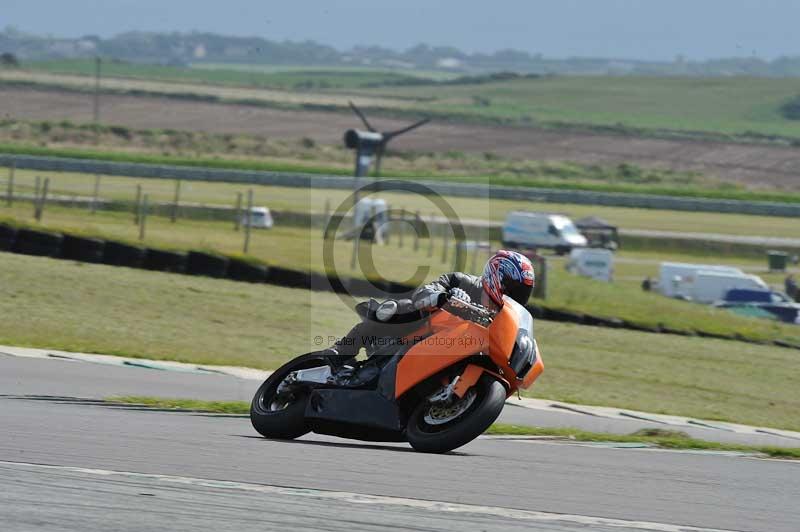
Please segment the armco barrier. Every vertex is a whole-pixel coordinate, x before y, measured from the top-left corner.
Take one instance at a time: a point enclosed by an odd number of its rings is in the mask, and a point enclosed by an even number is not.
[[[579,204],[687,211],[699,211],[789,217],[800,217],[800,204],[682,197],[628,193],[619,193],[506,186],[415,180],[408,185],[409,192],[413,192],[411,183],[421,183],[436,193],[443,195],[492,199],[508,199],[555,203]],[[5,154],[0,154],[0,167],[15,164],[17,168],[44,171],[73,172],[146,178],[193,180],[257,184],[289,187],[351,189],[355,186],[354,178],[337,176],[297,173],[235,170],[215,168],[126,163],[96,160]],[[360,185],[374,188],[376,181],[370,178],[361,178]]]
[[[394,283],[385,283],[379,288],[366,279],[333,279],[321,274],[298,271],[277,267],[268,267],[236,258],[229,258],[227,277],[232,280],[272,284],[321,291],[343,292],[360,297],[379,297],[387,292],[397,294],[396,297],[407,297],[416,287]],[[611,317],[600,317],[537,305],[529,305],[528,309],[535,318],[556,321],[604,327],[619,328],[654,333],[688,335],[761,344],[769,344],[785,348],[800,349],[800,345],[780,340],[769,342],[757,342],[738,335],[722,335],[699,330],[673,330],[660,326],[651,326]],[[180,273],[185,271],[188,254],[152,248],[146,250],[133,246],[112,241],[105,241],[103,262],[107,264],[129,266],[133,263],[142,264],[145,268]],[[52,244],[50,237],[56,237],[60,247],[63,235],[24,229],[20,229],[17,234],[27,235],[27,242],[39,242],[41,238]],[[0,223],[0,235],[7,234],[4,230],[10,227]],[[215,256],[200,252],[189,252],[198,255]]]

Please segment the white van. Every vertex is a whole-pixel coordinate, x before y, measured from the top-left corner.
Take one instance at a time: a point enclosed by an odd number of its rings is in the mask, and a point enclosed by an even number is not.
[[[274,223],[270,210],[266,207],[253,207],[250,212],[250,228],[258,228],[269,229],[273,227]],[[247,226],[248,222],[248,218],[246,210],[241,216],[241,226]]]
[[[613,278],[613,262],[614,256],[611,250],[603,248],[582,248],[572,250],[566,266],[567,270],[575,274],[606,282],[611,282]]]
[[[691,297],[693,301],[701,303],[713,303],[724,299],[725,295],[731,290],[737,289],[756,290],[769,290],[768,286],[758,276],[745,274],[743,275],[712,271],[699,271],[695,279]]]
[[[574,248],[581,248],[587,246],[587,240],[577,229],[571,220],[567,216],[523,211],[513,211],[508,214],[502,230],[502,239],[503,245],[512,248],[546,248],[553,249],[560,254],[568,253]]]
[[[667,297],[691,299],[692,295],[693,287],[698,271],[710,271],[745,276],[744,272],[738,268],[727,266],[669,262],[664,262],[660,264],[658,290]]]

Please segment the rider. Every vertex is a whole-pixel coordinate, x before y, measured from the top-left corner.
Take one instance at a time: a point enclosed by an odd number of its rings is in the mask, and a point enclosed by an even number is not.
[[[412,310],[429,312],[439,307],[445,302],[447,291],[458,288],[466,292],[471,299],[492,310],[499,310],[503,305],[503,295],[507,296],[522,305],[526,304],[532,292],[534,284],[534,271],[530,260],[525,256],[513,251],[500,250],[488,260],[480,277],[458,272],[445,273],[435,281],[416,290],[411,299]],[[377,320],[365,319],[359,323],[343,338],[337,341],[334,348],[326,349],[326,354],[335,366],[343,365],[356,356],[362,347],[369,347],[370,342],[383,335],[379,334],[385,324],[380,322],[380,315]],[[399,312],[404,312],[401,305]]]

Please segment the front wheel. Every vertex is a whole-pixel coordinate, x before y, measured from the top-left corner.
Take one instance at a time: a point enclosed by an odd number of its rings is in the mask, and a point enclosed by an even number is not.
[[[425,399],[412,411],[407,427],[407,437],[410,444],[416,451],[432,453],[444,453],[467,444],[488,429],[501,413],[506,399],[506,389],[499,381],[487,375],[483,375],[476,385],[466,392],[463,398],[447,406],[436,405]]]
[[[298,370],[328,365],[327,359],[323,356],[315,353],[310,353],[296,358],[287,363],[274,372],[258,389],[252,401],[250,411],[250,418],[253,426],[263,437],[278,439],[295,439],[309,432],[310,428],[305,419],[305,412],[308,396],[307,392],[297,391],[290,393],[279,394],[278,389],[289,374]]]

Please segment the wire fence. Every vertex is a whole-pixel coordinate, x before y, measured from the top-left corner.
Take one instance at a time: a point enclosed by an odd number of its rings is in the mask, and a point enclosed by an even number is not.
[[[332,216],[327,202],[325,213],[269,210],[259,206],[266,202],[266,191],[258,198],[252,188],[236,190],[226,203],[218,196],[212,205],[198,200],[208,200],[208,191],[197,182],[129,179],[122,183],[101,175],[46,174],[14,171],[13,166],[0,180],[0,215],[9,214],[18,220],[41,222],[53,207],[71,209],[70,221],[75,221],[75,211],[85,210],[83,216],[105,211],[129,213],[131,221],[138,229],[138,239],[147,240],[148,217],[163,217],[175,224],[175,231],[181,231],[181,219],[227,222],[230,230],[242,233],[242,253],[250,252],[251,227],[266,228],[273,224],[292,227],[319,228],[323,242],[329,237],[328,230]],[[490,245],[484,238],[490,236],[484,226],[467,227],[464,234],[472,240],[458,242],[448,221],[433,214],[426,216],[417,211],[389,208],[392,215],[381,221],[380,227],[371,227],[368,236],[364,228],[374,222],[366,221],[357,226],[353,213],[349,212],[339,224],[340,229],[333,238],[353,241],[353,257],[364,240],[402,249],[404,253],[415,252],[423,261],[432,262],[438,259],[443,264],[452,263],[454,268],[476,271],[489,255]],[[91,221],[86,219],[87,226],[91,227]],[[350,269],[356,269],[358,265],[354,263]]]
[[[800,217],[800,204],[775,202],[734,200],[668,196],[646,194],[536,188],[430,181],[422,182],[434,192],[443,196],[466,197],[490,197],[494,199],[514,199],[541,202],[670,210],[712,212],[791,217]],[[282,172],[235,170],[218,168],[186,167],[50,157],[0,154],[0,167],[16,164],[17,168],[54,172],[72,172],[157,179],[192,181],[210,181],[256,185],[326,189],[354,190],[355,180],[349,177]],[[360,183],[369,187],[377,185],[375,180],[362,177]]]

